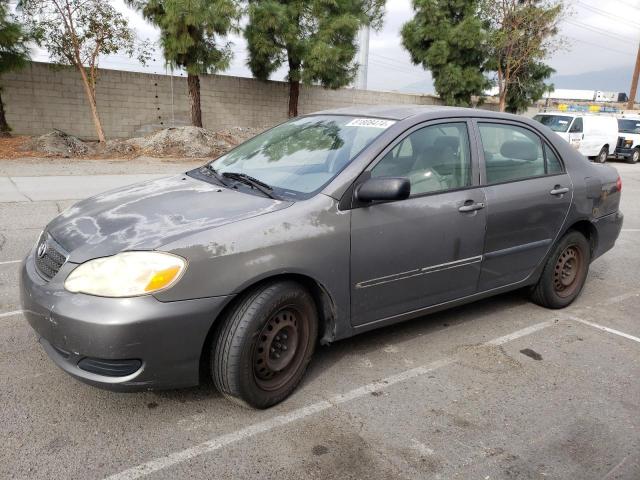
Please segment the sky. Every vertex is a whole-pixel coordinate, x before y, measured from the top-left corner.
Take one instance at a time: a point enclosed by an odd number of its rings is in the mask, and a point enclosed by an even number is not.
[[[565,17],[561,25],[562,48],[548,59],[548,63],[556,69],[557,75],[573,75],[608,69],[628,69],[630,80],[640,38],[640,0],[569,0],[568,4],[571,14]],[[415,90],[434,93],[429,72],[411,64],[409,55],[401,45],[400,30],[403,24],[412,17],[412,0],[387,0],[384,25],[378,32],[371,32],[369,56],[368,89],[377,90]],[[101,67],[160,73],[166,72],[161,50],[158,45],[152,62],[145,67],[140,66],[136,61],[123,55],[104,57],[100,63]],[[112,4],[126,16],[139,37],[156,42],[159,36],[158,30],[145,21],[138,12],[132,10],[121,0],[111,0]],[[233,36],[229,38],[233,45],[234,57],[230,68],[222,74],[251,77],[250,71],[246,66],[245,42],[241,36]],[[46,51],[33,50],[33,60],[48,61]],[[273,75],[274,80],[283,80],[287,72],[282,69]]]

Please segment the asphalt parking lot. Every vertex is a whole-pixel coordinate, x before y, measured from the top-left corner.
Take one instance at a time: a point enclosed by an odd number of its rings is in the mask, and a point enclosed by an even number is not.
[[[366,334],[319,349],[304,383],[290,399],[268,411],[252,411],[234,405],[218,394],[210,383],[188,390],[123,394],[108,392],[81,384],[58,369],[46,356],[20,312],[17,284],[19,262],[47,221],[85,191],[72,186],[73,194],[64,194],[67,170],[34,168],[5,170],[0,182],[0,248],[0,478],[157,479],[189,478],[244,479],[426,479],[640,479],[640,182],[640,166],[614,162],[622,177],[625,223],[616,248],[592,264],[585,291],[575,304],[562,311],[550,311],[529,303],[522,291],[511,293]],[[75,182],[88,188],[128,179],[87,177]],[[160,173],[152,164],[126,172],[138,174]],[[38,197],[30,194],[41,182],[49,190]],[[180,171],[181,165],[164,166],[161,172]],[[46,174],[59,176],[24,180]]]

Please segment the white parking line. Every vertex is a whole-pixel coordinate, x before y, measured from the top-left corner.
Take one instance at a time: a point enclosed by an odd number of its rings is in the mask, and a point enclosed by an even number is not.
[[[621,229],[622,232],[640,232],[640,229],[636,229],[633,228],[629,229]]]
[[[107,477],[105,480],[133,480],[189,460],[204,454],[218,450],[226,446],[291,423],[339,405],[389,387],[397,383],[421,376],[438,369],[451,364],[455,361],[455,357],[446,357],[432,363],[401,372],[378,381],[370,383],[342,394],[338,394],[313,404],[244,428],[237,431],[214,438],[186,449],[177,451]],[[500,345],[543,329],[552,325],[554,321],[546,321],[489,341],[485,345]]]
[[[20,260],[11,260],[9,261],[0,261],[0,265],[6,265],[19,263],[22,261]]]
[[[3,318],[12,316],[19,315],[23,313],[23,310],[15,310],[17,311],[12,311],[1,313],[0,314],[0,318]]]
[[[566,318],[592,327],[603,331],[623,337],[636,342],[640,343],[640,338],[608,327],[597,324],[569,314],[563,314],[562,316]]]

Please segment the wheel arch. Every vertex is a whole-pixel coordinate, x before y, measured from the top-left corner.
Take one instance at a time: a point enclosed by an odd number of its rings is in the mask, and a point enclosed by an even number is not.
[[[282,281],[294,281],[306,288],[313,298],[318,314],[319,323],[318,328],[318,336],[321,344],[325,345],[330,343],[336,338],[337,309],[333,298],[329,291],[322,283],[307,275],[299,273],[274,273],[251,282],[246,285],[229,300],[212,323],[204,342],[200,356],[200,379],[205,378],[210,366],[211,345],[217,333],[220,323],[218,319],[225,316],[247,292],[267,283]]]
[[[573,223],[567,228],[563,234],[563,236],[570,231],[574,230],[582,233],[589,242],[590,246],[591,254],[595,252],[598,242],[598,232],[596,228],[591,221],[586,219],[582,219]]]

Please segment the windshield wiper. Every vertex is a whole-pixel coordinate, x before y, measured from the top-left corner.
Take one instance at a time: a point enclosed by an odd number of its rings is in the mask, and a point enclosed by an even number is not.
[[[224,186],[228,186],[228,184],[224,181],[224,177],[210,164],[208,164],[203,166],[200,170],[200,171],[206,175],[212,175],[220,184]]]
[[[269,185],[253,177],[243,173],[235,172],[224,172],[221,176],[247,184],[253,188],[258,190],[268,197],[274,199],[278,198],[272,194],[273,188]]]

